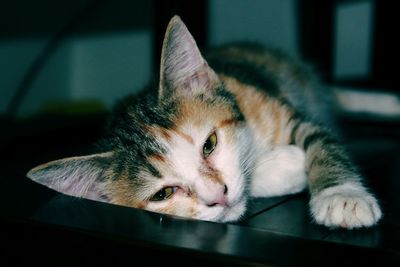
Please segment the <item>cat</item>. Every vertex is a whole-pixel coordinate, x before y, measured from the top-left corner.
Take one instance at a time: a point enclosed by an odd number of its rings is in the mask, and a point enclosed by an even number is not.
[[[322,96],[328,91],[321,91],[314,74],[308,68],[276,51],[256,45],[244,44],[233,44],[220,47],[203,56],[194,39],[179,16],[174,16],[169,22],[163,43],[159,79],[157,86],[150,87],[137,94],[126,97],[116,105],[106,133],[99,142],[97,154],[60,159],[38,166],[29,171],[27,175],[32,180],[65,194],[183,217],[216,222],[231,222],[239,220],[245,214],[249,197],[267,197],[298,193],[308,188],[310,195],[310,213],[315,222],[331,228],[339,227],[350,229],[375,225],[381,219],[382,213],[376,199],[363,184],[362,178],[332,130],[322,122],[329,120],[329,113]]]

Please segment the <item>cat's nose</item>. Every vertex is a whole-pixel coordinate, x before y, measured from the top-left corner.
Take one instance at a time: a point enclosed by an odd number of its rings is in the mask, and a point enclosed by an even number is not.
[[[228,201],[227,197],[228,187],[225,185],[224,184],[223,191],[218,196],[207,204],[208,207],[213,207],[219,205],[224,207],[228,207]]]

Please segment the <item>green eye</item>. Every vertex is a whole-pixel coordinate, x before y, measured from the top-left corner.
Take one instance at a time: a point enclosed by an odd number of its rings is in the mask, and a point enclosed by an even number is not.
[[[172,194],[176,192],[177,187],[164,187],[156,193],[151,197],[150,201],[161,201],[169,198]]]
[[[217,144],[217,136],[215,132],[211,134],[206,141],[203,146],[203,155],[206,157],[208,157],[214,150]]]

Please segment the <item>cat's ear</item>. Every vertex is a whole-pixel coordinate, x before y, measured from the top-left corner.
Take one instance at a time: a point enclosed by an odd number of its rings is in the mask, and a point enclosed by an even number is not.
[[[107,201],[107,197],[104,193],[105,180],[104,171],[111,164],[112,152],[108,152],[106,153],[97,154],[86,156],[74,157],[57,160],[35,167],[27,173],[27,177],[34,181],[65,194],[78,197],[82,197],[94,200],[103,201]]]
[[[164,38],[161,58],[160,73],[159,99],[168,96],[172,93],[182,93],[191,95],[195,95],[209,89],[213,88],[218,80],[217,76],[214,71],[210,68],[205,60],[202,56],[198,48],[194,39],[183,22],[178,16],[174,16],[169,23]]]

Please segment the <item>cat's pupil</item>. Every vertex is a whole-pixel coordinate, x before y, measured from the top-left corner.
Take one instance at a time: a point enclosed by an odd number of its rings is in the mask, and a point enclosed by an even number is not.
[[[166,194],[165,190],[163,190],[159,191],[156,195],[156,197],[160,199],[164,199],[166,195]]]
[[[207,139],[206,143],[205,144],[205,150],[207,151],[211,150],[211,146],[212,146],[210,139]]]

